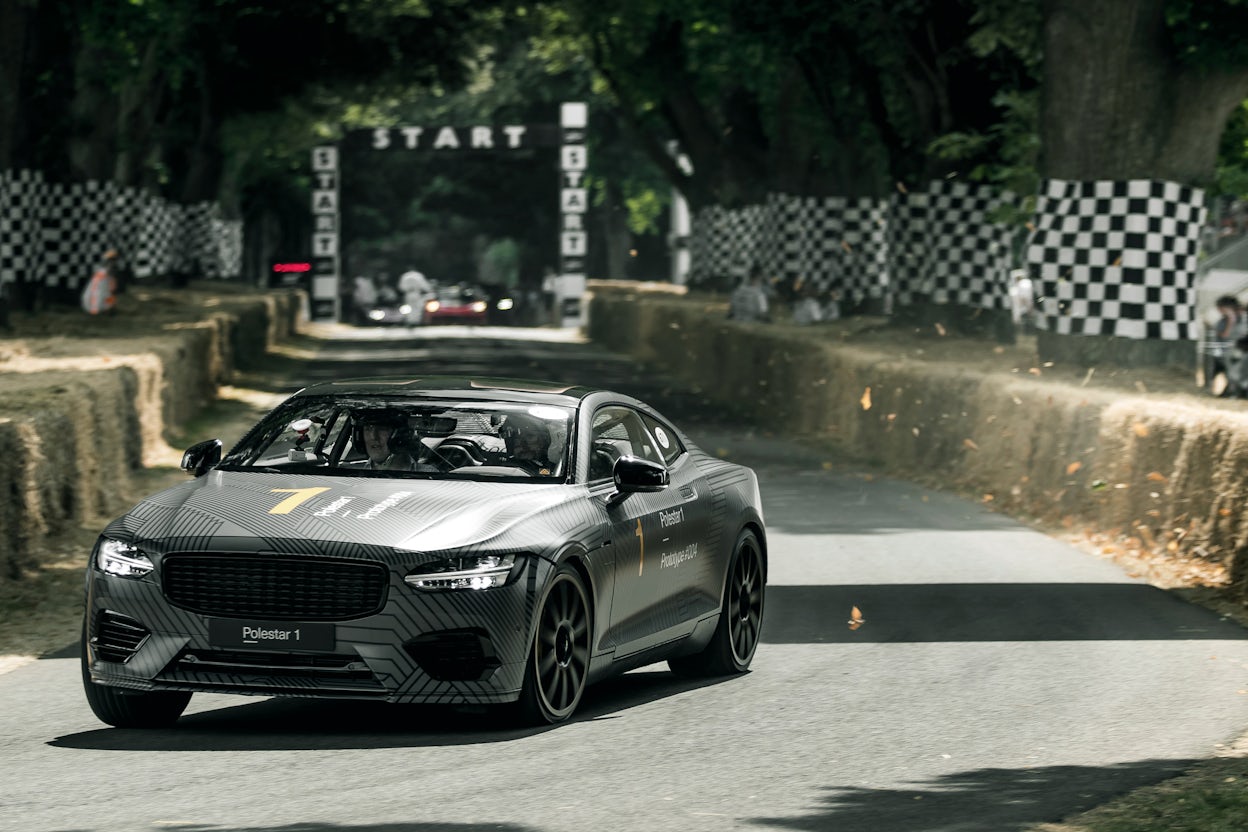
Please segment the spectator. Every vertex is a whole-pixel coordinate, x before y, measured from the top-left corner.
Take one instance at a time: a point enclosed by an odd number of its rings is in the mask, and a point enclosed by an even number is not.
[[[1248,334],[1248,316],[1237,297],[1233,295],[1223,295],[1216,300],[1216,307],[1219,314],[1219,319],[1215,327],[1214,336],[1216,340],[1226,342],[1233,342]]]
[[[1217,299],[1216,306],[1219,316],[1214,328],[1208,350],[1209,360],[1207,374],[1210,379],[1215,379],[1223,373],[1227,384],[1220,389],[1215,382],[1214,393],[1224,397],[1243,397],[1248,394],[1248,315],[1235,295],[1223,295]]]
[[[409,306],[406,316],[408,326],[416,326],[424,323],[425,302],[433,296],[432,286],[424,274],[418,271],[412,270],[403,274],[400,278],[398,287],[403,296],[405,305]]]
[[[839,320],[841,316],[840,299],[839,291],[833,289],[828,289],[823,296],[821,307],[821,320],[826,321],[830,321]]]
[[[793,307],[792,314],[793,322],[798,325],[809,325],[823,321],[823,310],[819,302],[813,287],[807,286],[801,290],[800,295]]]
[[[117,286],[114,272],[118,252],[114,249],[110,249],[104,253],[102,260],[89,279],[81,295],[81,302],[83,310],[92,315],[115,313]]]
[[[378,296],[377,288],[371,276],[357,276],[354,280],[354,288],[352,298],[354,316],[357,324],[367,323],[369,313],[376,304]]]
[[[1015,325],[1026,325],[1031,323],[1034,310],[1034,286],[1025,269],[1018,269],[1011,272],[1010,277],[1009,293],[1012,317]]]
[[[729,319],[748,322],[769,321],[769,304],[766,291],[763,285],[761,268],[755,267],[748,277],[743,280],[733,292],[730,298]]]

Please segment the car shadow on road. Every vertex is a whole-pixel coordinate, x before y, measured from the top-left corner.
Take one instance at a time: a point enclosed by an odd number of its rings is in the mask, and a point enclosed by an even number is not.
[[[766,614],[762,632],[762,642],[775,644],[1046,641],[1093,640],[1248,640],[1248,629],[1215,612],[1191,604],[1160,588],[1134,583],[1044,583],[984,584],[769,585]],[[854,627],[854,608],[860,614]]]
[[[758,827],[797,830],[835,830],[839,832],[903,832],[949,830],[960,832],[1022,832],[1042,823],[1058,821],[1100,805],[1128,791],[1174,777],[1195,764],[1196,760],[1146,760],[1103,766],[1062,765],[1019,769],[994,768],[955,772],[915,784],[913,789],[880,789],[861,786],[828,786],[819,809],[800,817],[755,817],[745,821]]]
[[[507,742],[558,729],[563,726],[517,727],[504,707],[393,705],[387,703],[274,697],[184,715],[174,728],[157,730],[105,728],[62,736],[48,742],[51,747],[123,751],[345,750],[455,746]],[[730,682],[736,677],[686,679],[655,666],[603,681],[589,688],[569,724],[612,718],[629,709],[703,687]]]

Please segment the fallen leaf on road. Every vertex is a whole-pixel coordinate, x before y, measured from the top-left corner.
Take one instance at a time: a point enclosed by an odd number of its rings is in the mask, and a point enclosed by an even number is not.
[[[851,619],[847,622],[850,630],[856,630],[860,628],[865,621],[859,608],[854,605],[851,610]]]
[[[979,448],[977,444],[970,438],[966,438],[963,441],[964,448],[965,447],[972,450],[978,450]]]
[[[1133,430],[1136,436],[1141,438],[1149,436],[1149,428],[1143,423],[1137,422],[1133,424]]]
[[[1147,476],[1147,480],[1155,482],[1167,482],[1168,478],[1163,474],[1157,471],[1152,471]]]
[[[872,407],[871,398],[871,389],[868,385],[865,389],[860,401],[863,410],[868,410]]]
[[[1072,475],[1078,471],[1082,467],[1082,463],[1078,460],[1067,465],[1066,470],[1066,475]]]

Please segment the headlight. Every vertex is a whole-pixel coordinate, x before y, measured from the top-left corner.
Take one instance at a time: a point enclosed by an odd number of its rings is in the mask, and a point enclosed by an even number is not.
[[[378,321],[385,319],[385,311],[380,309],[374,309],[369,312],[368,316],[371,320]]]
[[[404,315],[408,315],[412,310],[411,304],[404,304],[399,307],[399,312]]]
[[[471,307],[472,311],[479,313],[487,310],[488,306],[487,302],[483,301],[477,301],[472,303]]]
[[[425,306],[426,311],[431,312],[436,312],[440,307],[439,301],[435,300],[428,300]]]
[[[154,568],[152,561],[137,547],[121,541],[110,539],[103,539],[97,548],[96,564],[97,568],[108,574],[129,578],[141,578],[150,573]]]
[[[502,555],[467,555],[448,558],[421,565],[405,576],[405,581],[411,586],[425,590],[478,590],[498,587],[506,584],[512,572],[517,566],[516,556],[512,554]]]
[[[506,311],[513,308],[514,302],[512,298],[502,298],[497,303],[497,309],[501,311]]]

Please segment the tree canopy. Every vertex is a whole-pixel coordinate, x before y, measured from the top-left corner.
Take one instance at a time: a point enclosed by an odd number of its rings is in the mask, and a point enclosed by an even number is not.
[[[102,179],[154,189],[178,201],[218,200],[237,217],[295,206],[287,182],[304,171],[309,148],[357,126],[414,119],[531,120],[559,100],[588,100],[593,114],[590,181],[599,204],[617,209],[631,230],[653,233],[671,182],[696,206],[752,204],[774,191],[808,195],[878,196],[934,178],[961,176],[1027,190],[1040,178],[1166,178],[1241,194],[1248,190],[1245,101],[1248,86],[1248,0],[775,0],[385,0],[13,0],[0,5],[0,169],[33,167],[61,180]],[[676,163],[674,145],[693,162],[690,171]]]

